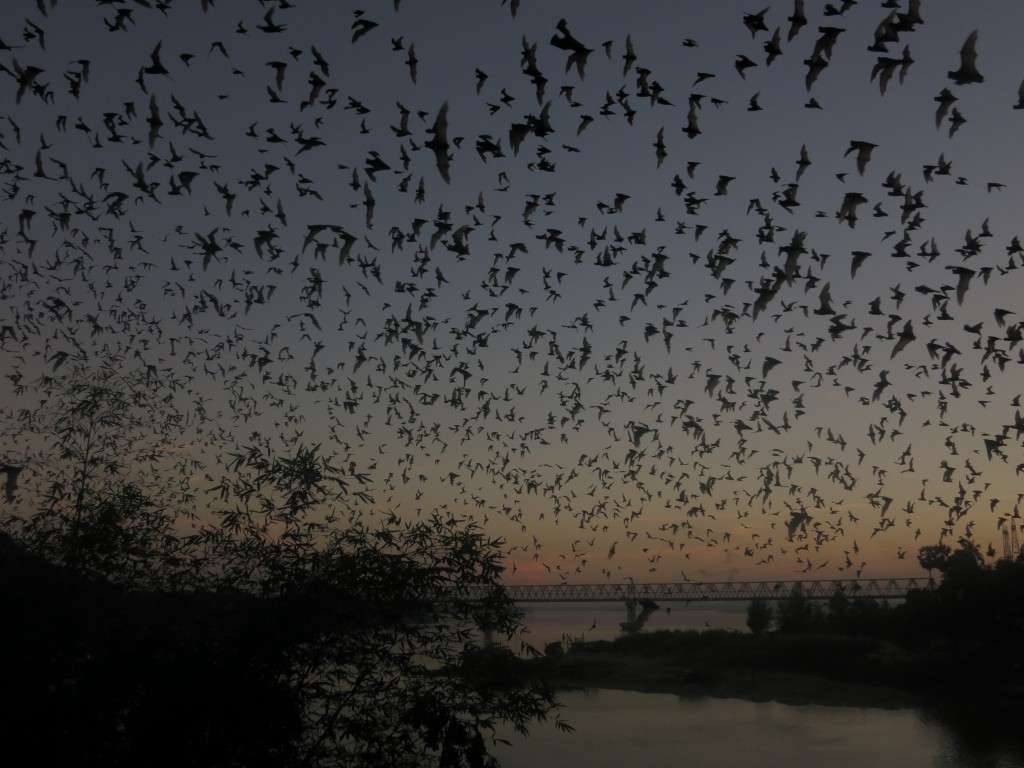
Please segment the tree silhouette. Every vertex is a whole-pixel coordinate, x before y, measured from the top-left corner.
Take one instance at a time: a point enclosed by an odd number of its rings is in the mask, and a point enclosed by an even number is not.
[[[935,545],[924,546],[919,549],[918,556],[918,561],[922,568],[928,571],[930,580],[932,577],[932,571],[937,569],[940,573],[944,572],[952,551],[948,545],[940,544]]]
[[[773,610],[766,599],[756,598],[749,603],[747,611],[747,618],[746,623],[751,632],[756,635],[763,633],[770,627],[773,615]]]
[[[814,609],[804,593],[800,583],[795,583],[789,596],[785,599],[780,601],[776,613],[777,628],[781,633],[799,633],[808,629],[814,617]]]
[[[20,464],[18,501],[0,519],[0,526],[49,561],[85,576],[141,587],[183,577],[173,566],[186,542],[176,534],[188,524],[195,492],[188,480],[197,462],[182,448],[188,416],[179,409],[173,397],[175,382],[126,365],[123,359],[113,357],[99,364],[69,363],[65,372],[19,384],[19,394],[34,393],[37,408],[3,415],[3,425],[18,453],[6,458]]]
[[[1,583],[11,633],[3,633],[0,651],[20,662],[0,695],[0,721],[37,746],[37,758],[48,764],[113,765],[483,765],[499,723],[523,730],[555,708],[553,693],[530,680],[510,650],[479,648],[479,626],[511,641],[520,616],[500,586],[500,546],[466,518],[436,513],[411,522],[388,516],[365,519],[348,505],[363,493],[363,477],[350,466],[340,469],[320,447],[261,439],[224,456],[225,472],[204,518],[179,513],[189,491],[179,481],[183,457],[166,450],[182,435],[158,384],[125,370],[71,368],[65,376],[35,383],[47,404],[20,427],[31,439],[19,458],[29,477],[15,507],[0,515]]]

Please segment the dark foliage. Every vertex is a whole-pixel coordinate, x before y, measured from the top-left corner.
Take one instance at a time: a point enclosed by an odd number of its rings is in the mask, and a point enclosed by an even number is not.
[[[394,602],[369,600],[340,588],[303,589],[272,597],[260,597],[233,588],[198,591],[142,591],[82,576],[65,566],[54,566],[0,534],[0,592],[8,630],[0,634],[0,654],[18,661],[7,668],[0,703],[1,733],[31,747],[36,759],[47,765],[288,766],[333,763],[341,754],[350,765],[485,765],[494,725],[504,721],[524,730],[531,719],[544,718],[554,699],[522,672],[521,662],[504,649],[481,649],[469,642],[441,650],[443,633],[423,626],[446,618],[426,607],[404,604],[397,591]],[[405,578],[401,566],[390,577]],[[452,626],[455,639],[466,629]],[[377,577],[389,577],[379,563]],[[417,650],[430,658],[412,659]]]
[[[758,635],[765,631],[770,627],[773,616],[773,611],[772,607],[767,600],[761,599],[753,599],[748,606],[747,615],[747,626],[754,635]]]
[[[934,590],[912,592],[902,608],[902,628],[908,637],[917,639],[937,636],[963,640],[1000,641],[1020,645],[1024,640],[1024,561],[1001,559],[990,566],[984,565],[976,548],[967,541],[960,548],[936,557],[933,565],[941,574],[941,580]]]
[[[280,613],[241,593],[175,593],[133,592],[112,584],[84,579],[69,569],[53,566],[25,552],[4,535],[0,543],[0,584],[7,630],[0,635],[0,650],[8,661],[0,704],[0,719],[9,738],[27,746],[39,764],[92,766],[115,765],[222,765],[277,766],[286,764],[302,733],[301,707],[295,691],[285,683],[287,638],[281,636],[294,626],[280,620]]]
[[[488,753],[502,726],[522,731],[555,708],[553,693],[522,673],[508,650],[478,648],[481,627],[512,640],[520,615],[500,587],[500,541],[486,537],[470,520],[436,513],[410,523],[388,514],[369,520],[350,512],[345,501],[361,493],[362,477],[337,468],[318,447],[299,444],[280,454],[267,441],[242,448],[224,459],[226,471],[204,520],[177,515],[182,483],[160,479],[188,476],[165,459],[174,452],[149,448],[150,474],[127,464],[147,442],[147,415],[159,415],[155,390],[118,371],[74,369],[63,382],[48,381],[45,389],[63,396],[32,416],[42,485],[17,495],[32,500],[0,515],[0,603],[4,610],[0,650],[8,664],[0,694],[0,732],[8,745],[29,745],[38,764],[66,766],[479,766],[493,763]]]
[[[910,591],[904,603],[891,605],[884,601],[853,596],[841,591],[836,592],[825,605],[810,601],[798,590],[778,604],[775,629],[783,633],[823,632],[867,635],[906,643],[942,639],[1014,643],[1024,640],[1024,560],[1001,559],[990,565],[985,565],[976,547],[965,540],[956,551],[945,545],[922,547],[918,558],[924,568],[938,571],[941,578],[929,588]]]

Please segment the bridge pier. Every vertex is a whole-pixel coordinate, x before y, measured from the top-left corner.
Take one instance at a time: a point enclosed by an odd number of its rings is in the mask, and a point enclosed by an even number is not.
[[[627,619],[626,623],[630,625],[635,625],[637,622],[637,614],[636,610],[639,602],[634,598],[629,598],[625,600],[625,604],[627,611]]]
[[[625,603],[627,611],[627,621],[620,623],[620,627],[623,631],[630,632],[639,631],[653,612],[659,608],[658,604],[652,600],[646,599],[626,598]],[[642,608],[639,614],[636,612],[638,607]]]

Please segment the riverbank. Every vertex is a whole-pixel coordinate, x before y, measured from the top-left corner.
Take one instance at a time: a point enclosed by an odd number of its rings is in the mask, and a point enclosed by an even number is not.
[[[731,631],[641,633],[611,641],[583,642],[531,662],[535,674],[558,690],[598,688],[673,694],[686,697],[704,696],[778,702],[792,705],[809,704],[886,708],[915,707],[952,699],[981,697],[1020,702],[1018,682],[1007,677],[1003,654],[992,648],[936,643],[912,650],[878,639],[837,635],[749,635]]]
[[[774,701],[790,705],[810,704],[882,708],[916,707],[928,702],[925,696],[908,691],[881,685],[839,681],[818,675],[785,670],[767,669],[709,667],[663,656],[626,656],[613,651],[592,651],[585,653],[573,653],[545,665],[549,668],[543,676],[547,683],[562,691],[594,688],[652,693],[665,693],[686,697],[734,698],[757,702]]]

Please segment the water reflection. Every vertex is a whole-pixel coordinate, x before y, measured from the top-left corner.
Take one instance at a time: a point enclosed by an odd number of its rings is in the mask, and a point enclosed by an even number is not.
[[[972,700],[959,698],[950,700],[921,713],[922,717],[936,724],[945,739],[942,756],[945,761],[937,764],[944,766],[992,766],[1000,768],[1004,766],[1024,766],[1024,730],[1020,727],[1024,719],[1024,706],[1020,703],[1005,703],[981,698]]]
[[[536,725],[527,739],[513,738],[520,748],[500,750],[502,765],[539,767],[570,764],[598,768],[605,766],[682,764],[708,767],[822,765],[838,768],[867,765],[934,766],[953,768],[1024,768],[1024,705],[999,704],[981,697],[973,701],[958,698],[926,709],[867,709],[851,707],[802,706],[604,690],[560,693],[565,709],[562,716],[578,729],[573,735],[560,734],[550,725]],[[629,614],[620,602],[584,604],[527,604],[525,610],[526,637],[538,647],[555,640],[610,640],[623,634],[621,623]],[[647,615],[643,631],[708,629],[746,630],[746,605],[739,603],[672,604]]]
[[[577,730],[571,734],[558,733],[551,725],[536,725],[527,738],[511,737],[514,747],[499,747],[498,756],[507,768],[582,765],[592,768],[620,768],[624,765],[684,765],[710,768],[789,767],[796,765],[827,765],[831,768],[850,768],[868,765],[898,765],[905,768],[945,766],[961,768],[1024,768],[1024,748],[1019,735],[1020,711],[1010,712],[1002,723],[949,710],[931,713],[913,709],[873,709],[808,705],[798,706],[733,699],[692,698],[609,690],[563,692],[564,716]],[[949,726],[951,715],[957,727]]]

